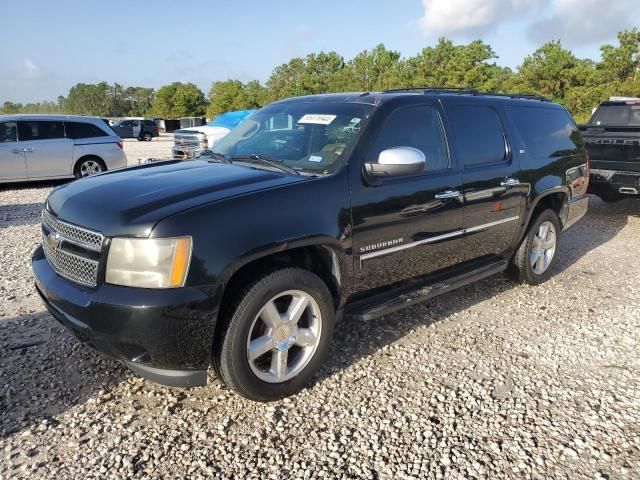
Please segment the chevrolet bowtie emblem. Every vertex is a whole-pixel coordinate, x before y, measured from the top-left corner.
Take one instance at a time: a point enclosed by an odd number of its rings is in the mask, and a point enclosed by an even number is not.
[[[54,251],[58,248],[61,242],[61,238],[59,234],[57,233],[49,232],[45,235],[45,239],[49,248]]]

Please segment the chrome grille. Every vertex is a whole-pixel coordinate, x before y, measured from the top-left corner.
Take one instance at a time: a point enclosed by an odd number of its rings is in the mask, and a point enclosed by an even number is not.
[[[186,135],[176,134],[174,137],[174,145],[177,147],[198,147],[203,143],[206,138],[203,134],[201,137],[197,135]]]
[[[104,239],[103,234],[89,230],[61,221],[56,218],[49,212],[45,209],[42,213],[42,220],[44,225],[51,231],[59,234],[67,241],[94,251],[101,251]]]
[[[42,232],[42,243],[44,254],[52,268],[61,276],[70,280],[86,286],[93,287],[97,286],[97,280],[99,264],[98,260],[84,256],[78,250],[101,251],[104,238],[102,234],[60,221],[45,209],[42,214],[43,225]],[[71,244],[76,245],[74,251],[70,251],[65,244]],[[89,255],[96,255],[89,252],[85,252]]]

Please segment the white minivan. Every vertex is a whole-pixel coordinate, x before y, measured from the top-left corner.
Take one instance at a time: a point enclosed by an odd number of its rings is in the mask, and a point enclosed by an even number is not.
[[[0,183],[63,178],[80,178],[126,166],[127,162],[120,137],[114,133],[110,126],[100,118],[79,116],[53,115],[0,115]]]

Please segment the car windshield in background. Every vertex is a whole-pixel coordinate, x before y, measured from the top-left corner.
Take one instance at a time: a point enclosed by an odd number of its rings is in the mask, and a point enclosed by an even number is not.
[[[214,127],[221,127],[226,128],[230,130],[234,128],[244,121],[245,119],[256,111],[255,109],[249,110],[236,111],[224,113],[218,116],[211,122],[206,125]]]
[[[346,154],[355,141],[373,107],[369,105],[340,103],[309,103],[297,102],[268,106],[252,115],[216,144],[212,151],[233,161],[244,161],[255,163],[256,167],[270,168],[263,162],[256,161],[256,157],[279,163],[302,174],[319,175],[328,175],[337,171],[343,163]]]

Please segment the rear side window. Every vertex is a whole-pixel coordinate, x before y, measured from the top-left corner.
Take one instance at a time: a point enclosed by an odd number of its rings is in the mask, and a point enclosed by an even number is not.
[[[156,126],[155,122],[151,120],[144,120],[142,121],[143,125],[147,126],[151,126],[152,127]]]
[[[17,122],[0,122],[0,143],[4,143],[15,142],[17,141]]]
[[[100,128],[90,123],[76,122],[67,122],[66,125],[67,137],[70,138],[77,139],[99,137],[108,136],[108,134]]]
[[[386,119],[374,144],[370,157],[372,161],[376,160],[381,152],[386,149],[405,146],[419,149],[424,153],[426,160],[426,171],[434,171],[449,168],[449,160],[442,127],[438,112],[431,106],[412,106],[398,109]]]
[[[456,150],[464,166],[472,166],[502,162],[506,157],[505,138],[501,123],[496,112],[492,108],[480,105],[459,105],[452,108],[451,119],[456,135]]]
[[[563,156],[577,153],[577,149],[581,147],[581,139],[578,129],[568,113],[562,109],[539,108],[533,107],[508,107],[507,109],[512,120],[526,146],[529,157],[536,159]]]
[[[18,133],[20,141],[43,140],[65,138],[63,123],[59,121],[18,121]]]

